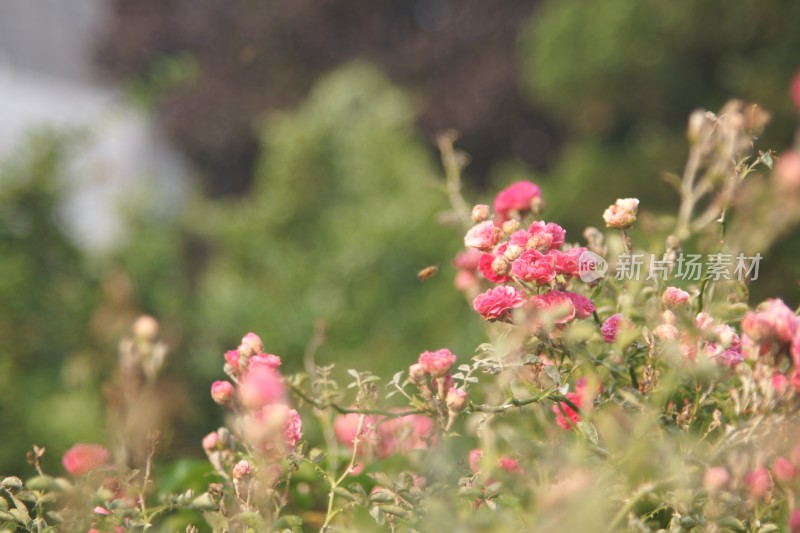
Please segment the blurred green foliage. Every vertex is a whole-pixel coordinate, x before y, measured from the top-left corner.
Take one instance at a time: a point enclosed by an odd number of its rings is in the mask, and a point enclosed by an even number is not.
[[[6,472],[20,472],[25,451],[34,443],[58,449],[70,446],[76,439],[97,438],[102,435],[102,413],[99,390],[84,385],[97,383],[95,377],[103,365],[97,361],[65,367],[61,363],[68,359],[87,362],[93,349],[87,326],[98,299],[98,278],[74,244],[65,236],[59,216],[59,202],[63,185],[59,173],[65,155],[76,140],[75,136],[41,132],[31,136],[24,148],[0,165],[0,312],[0,435],[4,436],[0,451],[0,466]]]

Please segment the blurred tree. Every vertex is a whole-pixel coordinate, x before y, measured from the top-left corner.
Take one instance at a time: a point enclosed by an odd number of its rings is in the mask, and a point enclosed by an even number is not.
[[[102,436],[103,414],[99,391],[85,385],[95,383],[104,363],[97,361],[87,326],[99,294],[98,278],[75,247],[64,234],[58,216],[58,200],[61,188],[59,177],[60,164],[71,143],[70,137],[48,133],[35,135],[13,158],[0,163],[0,300],[0,432],[4,437],[0,451],[0,471],[20,474],[26,450],[35,442],[56,451],[46,457],[47,465],[59,461],[58,450],[66,450],[76,439]]]
[[[429,138],[443,129],[455,128],[462,132],[461,144],[474,158],[470,170],[481,177],[499,157],[512,155],[529,164],[543,166],[554,140],[551,129],[520,95],[515,50],[517,30],[538,2],[523,0],[489,3],[478,0],[392,0],[384,3],[367,0],[322,1],[296,0],[291,2],[236,0],[220,3],[213,0],[114,0],[106,36],[97,49],[103,70],[119,80],[148,80],[160,74],[164,56],[194,57],[197,68],[196,80],[159,93],[155,99],[160,118],[175,141],[197,166],[211,196],[245,192],[254,178],[253,169],[260,150],[253,118],[268,110],[285,108],[300,101],[319,77],[344,62],[362,57],[379,64],[392,80],[410,89],[419,103],[419,123]]]
[[[176,332],[181,327],[183,342],[177,347],[172,370],[191,379],[194,411],[186,413],[186,435],[195,440],[210,427],[207,413],[220,411],[212,406],[208,393],[209,380],[222,378],[223,351],[236,347],[242,335],[251,330],[261,335],[269,351],[281,355],[288,371],[302,370],[304,349],[313,336],[317,319],[327,323],[326,340],[318,354],[318,363],[336,362],[339,368],[365,367],[382,374],[402,361],[411,364],[422,350],[449,346],[466,361],[480,340],[480,327],[465,329],[464,323],[479,323],[466,302],[452,286],[452,271],[447,262],[461,246],[461,230],[438,225],[436,212],[450,208],[425,144],[414,137],[414,110],[408,98],[371,67],[359,63],[344,67],[319,80],[302,106],[293,111],[274,113],[263,122],[261,156],[254,187],[248,195],[224,200],[196,199],[180,228],[171,229],[156,220],[142,228],[136,244],[119,259],[130,272],[146,310],[166,320]],[[418,269],[438,263],[442,273],[423,284],[415,277]],[[183,258],[197,256],[202,249],[203,266],[182,264]],[[182,250],[175,246],[176,239],[197,244]],[[187,265],[191,275],[180,278]]]
[[[596,2],[584,0],[546,1],[529,22],[521,38],[524,77],[530,96],[551,113],[551,119],[567,128],[569,140],[548,178],[552,210],[548,213],[573,228],[601,224],[600,213],[618,196],[638,196],[644,208],[656,212],[673,209],[678,199],[675,191],[659,178],[662,171],[681,172],[688,148],[685,138],[687,117],[697,107],[717,111],[730,97],[760,104],[774,116],[757,148],[781,150],[789,146],[798,118],[788,95],[789,80],[798,67],[800,3],[792,0],[681,0],[672,2],[615,0]],[[797,249],[779,245],[764,263],[774,265],[770,272],[785,272],[753,285],[757,299],[780,293],[800,302],[796,278]],[[798,234],[783,242],[797,241]]]

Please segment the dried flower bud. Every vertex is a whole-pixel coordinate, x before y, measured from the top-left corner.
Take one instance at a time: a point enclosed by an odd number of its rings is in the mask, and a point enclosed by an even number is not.
[[[159,332],[159,323],[154,317],[147,315],[142,315],[133,323],[132,330],[136,337],[148,342],[152,342],[157,339]]]
[[[475,223],[479,223],[485,221],[489,219],[491,215],[490,206],[483,204],[478,204],[473,207],[471,214],[471,218]]]
[[[219,405],[228,405],[232,401],[235,392],[232,384],[227,381],[216,381],[212,383],[211,392],[212,399]]]
[[[628,198],[624,199],[617,199],[614,205],[608,207],[602,216],[608,227],[614,229],[626,229],[630,227],[635,223],[637,216],[639,200],[634,198]]]
[[[509,244],[503,254],[505,258],[512,262],[518,258],[524,251],[524,247],[514,244]]]
[[[502,276],[506,275],[511,269],[511,262],[503,255],[498,255],[493,259],[491,266],[492,269],[497,275]]]
[[[417,385],[424,384],[426,380],[427,373],[423,366],[418,363],[416,363],[409,366],[409,377],[410,381]]]
[[[234,479],[241,479],[247,477],[251,472],[251,468],[249,463],[245,460],[241,460],[233,467],[232,472]]]
[[[510,235],[519,229],[520,225],[519,221],[515,219],[511,219],[506,221],[502,225],[502,230],[506,235]]]
[[[706,127],[711,124],[705,111],[701,110],[697,110],[690,114],[687,131],[687,139],[693,144],[697,142]]]
[[[243,337],[238,349],[243,356],[248,357],[259,354],[264,353],[265,349],[264,345],[259,336],[254,333],[250,332]]]
[[[447,393],[445,402],[449,412],[452,414],[458,414],[465,410],[468,405],[468,399],[466,391],[452,387]]]

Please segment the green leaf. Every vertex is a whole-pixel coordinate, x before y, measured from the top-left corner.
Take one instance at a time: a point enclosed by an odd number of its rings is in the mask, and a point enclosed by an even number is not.
[[[60,489],[60,487],[53,477],[44,475],[40,475],[31,478],[26,481],[25,485],[29,490],[47,491]]]

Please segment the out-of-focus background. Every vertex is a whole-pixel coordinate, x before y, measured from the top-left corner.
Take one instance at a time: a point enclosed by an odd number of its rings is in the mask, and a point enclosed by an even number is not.
[[[557,0],[489,2],[478,0],[313,1],[233,0],[3,0],[0,7],[0,473],[19,473],[25,450],[34,442],[53,450],[52,462],[74,442],[108,441],[103,387],[116,365],[118,342],[141,312],[158,316],[172,354],[155,394],[161,398],[166,455],[202,455],[199,438],[221,423],[222,412],[208,397],[209,382],[222,377],[222,354],[250,330],[259,333],[289,372],[302,369],[302,357],[318,323],[327,325],[317,361],[387,373],[406,367],[421,350],[445,346],[468,357],[482,338],[480,322],[452,285],[451,257],[461,247],[462,229],[437,222],[448,208],[434,141],[437,132],[453,127],[462,134],[457,144],[472,156],[464,178],[468,201],[488,200],[492,191],[518,179],[532,179],[544,188],[548,218],[568,228],[568,240],[577,241],[585,225],[600,225],[602,210],[619,196],[640,197],[643,210],[656,215],[674,210],[678,196],[661,178],[663,171],[680,173],[687,151],[686,118],[696,108],[716,110],[732,97],[760,103],[773,117],[757,148],[783,150],[791,145],[798,117],[788,93],[789,81],[800,65],[800,4],[795,0]],[[761,278],[751,286],[751,301],[782,295],[792,307],[800,303],[800,233],[793,232],[762,253]],[[422,284],[416,271],[436,263],[441,274]]]

